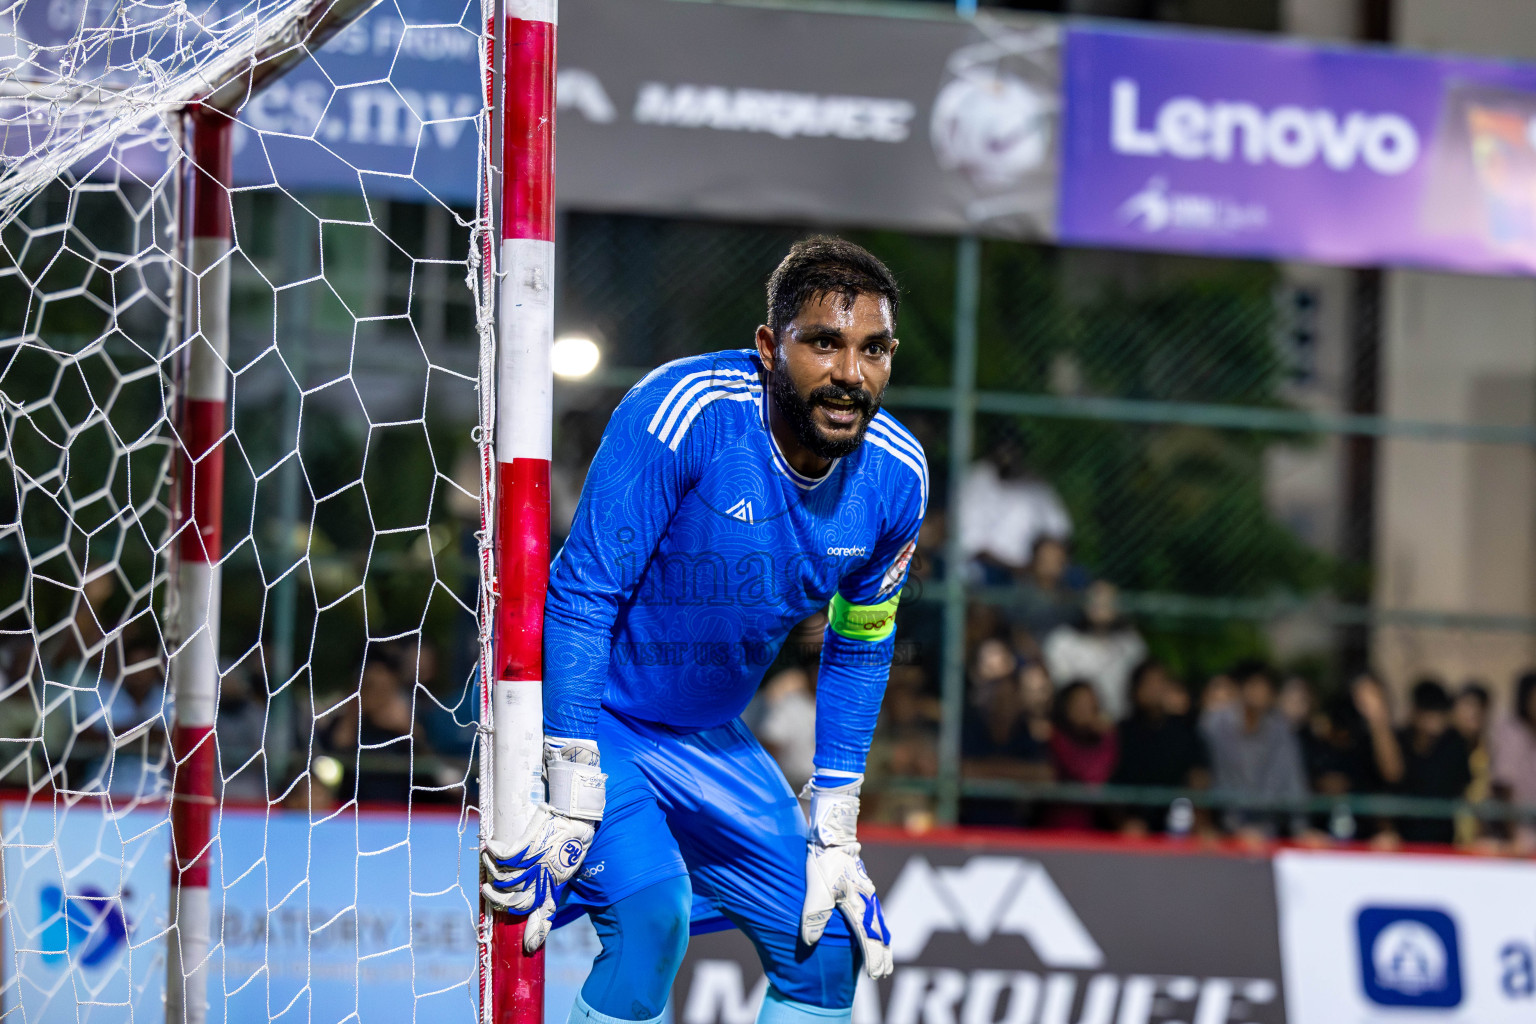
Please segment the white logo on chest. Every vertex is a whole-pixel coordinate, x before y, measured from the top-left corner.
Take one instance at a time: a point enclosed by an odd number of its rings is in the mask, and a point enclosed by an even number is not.
[[[750,524],[754,523],[752,504],[746,499],[742,499],[725,512],[728,516]]]

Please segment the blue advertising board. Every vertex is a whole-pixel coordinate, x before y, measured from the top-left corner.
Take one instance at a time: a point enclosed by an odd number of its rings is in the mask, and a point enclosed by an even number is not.
[[[295,811],[225,810],[217,821],[211,873],[213,951],[207,972],[210,1024],[279,1020],[383,1022],[476,1019],[475,919],[477,837],[473,821],[442,813],[356,812],[350,809],[319,821]],[[11,803],[0,806],[7,906],[1,1011],[32,1023],[162,1020],[171,828],[163,805],[118,814],[88,801],[73,806]],[[546,1019],[564,1020],[596,949],[596,935],[585,918],[553,933],[547,954]]]
[[[8,1019],[85,1024],[153,1019],[151,1009],[163,1013],[165,929],[168,916],[170,824],[163,807],[112,813],[93,801],[69,805],[63,801],[0,805],[5,898],[3,988],[0,1010]]]
[[[257,94],[243,107],[234,140],[236,185],[274,185],[288,189],[329,190],[464,205],[473,204],[476,194],[480,101],[478,4],[454,6],[439,0],[402,0],[377,6],[340,33],[308,60]]]
[[[1536,67],[1375,49],[1321,47],[1253,38],[1094,28],[1073,28],[1066,35],[1063,80],[1065,99],[1058,237],[1066,244],[1292,259],[1349,265],[1404,264],[1487,273],[1528,273],[1536,268]]]

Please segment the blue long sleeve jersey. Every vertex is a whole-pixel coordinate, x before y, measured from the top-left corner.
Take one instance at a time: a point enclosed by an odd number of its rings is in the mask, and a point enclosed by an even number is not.
[[[884,410],[871,420],[862,445],[819,478],[806,478],[788,464],[768,428],[763,382],[754,350],[736,350],[688,358],[659,367],[631,389],[613,414],[589,471],[568,539],[552,566],[545,616],[545,728],[550,735],[595,739],[599,705],[628,716],[688,731],[722,725],[742,712],[793,626],[820,609],[829,611],[818,680],[816,763],[822,769],[862,772],[894,650],[894,616],[928,495],[927,463],[918,441]]]

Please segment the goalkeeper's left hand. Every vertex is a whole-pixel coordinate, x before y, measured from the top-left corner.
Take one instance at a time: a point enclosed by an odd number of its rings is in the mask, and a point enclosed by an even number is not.
[[[801,916],[801,936],[808,945],[819,941],[835,907],[844,914],[852,934],[862,947],[865,967],[871,979],[880,980],[893,971],[890,937],[876,892],[863,864],[856,831],[862,775],[836,779],[837,785],[818,785],[829,780],[818,774],[804,789],[811,799],[806,875],[807,893]]]
[[[537,807],[522,837],[510,845],[489,839],[481,856],[489,880],[480,887],[486,900],[505,911],[528,915],[523,938],[524,950],[531,955],[545,942],[555,910],[555,890],[577,874],[589,848],[604,810],[606,776],[601,772],[597,744],[592,741],[549,737],[545,743],[544,760],[549,799]]]

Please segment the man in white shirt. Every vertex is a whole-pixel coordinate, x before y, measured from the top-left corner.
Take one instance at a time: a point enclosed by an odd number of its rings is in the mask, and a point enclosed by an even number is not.
[[[1024,475],[1015,443],[1007,442],[998,446],[990,457],[972,465],[963,482],[959,505],[959,522],[962,544],[968,558],[983,558],[1015,572],[1028,565],[1035,543],[1041,537],[1067,540],[1073,531],[1070,516],[1055,489],[1045,481]]]

